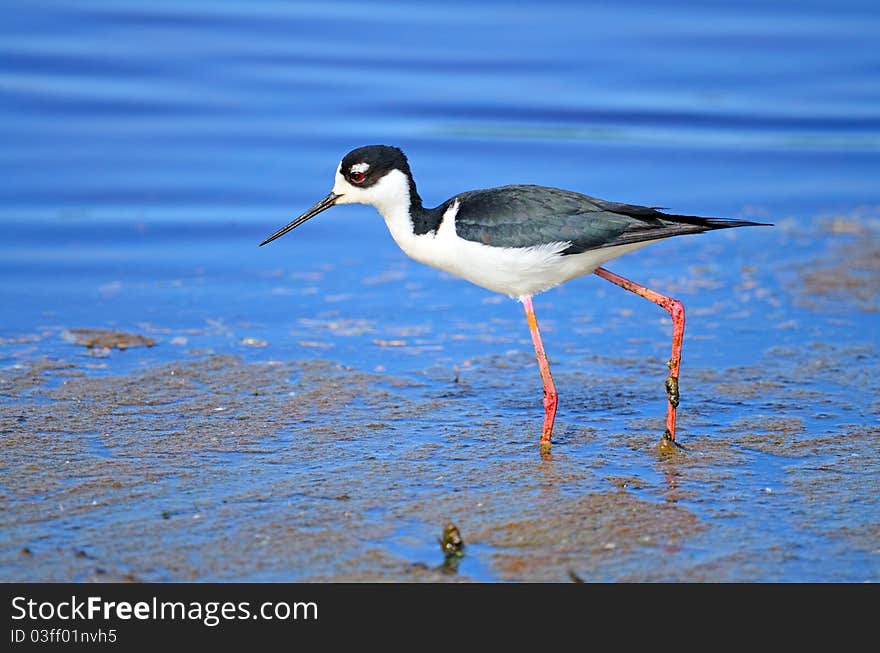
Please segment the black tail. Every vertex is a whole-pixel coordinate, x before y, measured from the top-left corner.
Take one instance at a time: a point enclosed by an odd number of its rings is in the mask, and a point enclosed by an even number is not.
[[[663,213],[655,208],[613,203],[607,203],[603,209],[633,218],[632,222],[626,230],[605,247],[662,239],[682,235],[701,233],[712,230],[750,226],[775,226],[768,223],[762,223],[744,220],[669,214]]]
[[[770,223],[761,223],[752,221],[732,219],[694,216],[667,214],[657,211],[657,218],[661,220],[677,224],[687,225],[701,228],[702,231],[748,226],[775,226]]]

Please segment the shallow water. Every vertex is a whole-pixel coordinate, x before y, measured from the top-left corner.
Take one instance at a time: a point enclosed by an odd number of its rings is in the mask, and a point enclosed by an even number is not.
[[[442,10],[433,5],[192,3],[169,6],[94,1],[73,4],[13,2],[0,29],[0,226],[0,420],[3,521],[0,533],[0,577],[5,579],[266,580],[877,580],[880,570],[878,303],[880,244],[880,88],[876,84],[880,17],[873,3],[685,3],[549,4],[513,11],[499,2]],[[681,383],[680,440],[687,450],[668,457],[657,452],[665,400],[662,386],[670,325],[657,308],[589,276],[537,297],[536,306],[561,397],[553,455],[539,456],[540,383],[522,310],[516,303],[405,259],[371,208],[338,207],[264,249],[256,244],[328,191],[338,159],[352,147],[377,141],[404,147],[428,205],[462,190],[518,182],[560,186],[619,201],[667,206],[677,212],[758,219],[776,227],[732,230],[657,244],[608,267],[683,300],[688,310]],[[152,347],[102,351],[72,344],[68,329],[120,329],[154,338]],[[447,520],[457,523],[467,546],[455,573],[444,567],[438,539]]]

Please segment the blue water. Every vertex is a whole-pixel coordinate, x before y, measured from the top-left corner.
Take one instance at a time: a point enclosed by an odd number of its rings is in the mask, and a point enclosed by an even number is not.
[[[338,160],[352,147],[373,143],[397,144],[407,152],[426,204],[435,205],[461,190],[512,183],[548,184],[618,201],[668,207],[679,213],[751,218],[778,224],[774,229],[739,230],[664,243],[609,267],[666,290],[687,278],[682,298],[700,315],[689,323],[686,355],[703,369],[752,364],[771,347],[796,347],[837,329],[840,342],[877,344],[878,314],[844,303],[826,311],[805,307],[789,297],[798,265],[826,252],[821,221],[840,214],[875,227],[880,196],[880,11],[875,1],[749,2],[371,3],[6,1],[0,33],[0,366],[42,356],[87,360],[60,335],[72,327],[114,328],[151,334],[160,346],[107,356],[91,374],[123,373],[135,366],[179,359],[192,350],[239,354],[249,359],[329,358],[362,369],[424,377],[426,368],[452,369],[475,357],[530,349],[518,306],[404,258],[371,207],[338,207],[264,249],[256,244],[328,192]],[[549,347],[561,368],[593,353],[664,357],[668,348],[656,309],[616,295],[593,279],[580,279],[535,301]],[[744,299],[738,285],[747,266],[769,294]],[[850,423],[873,413],[864,404],[838,414],[836,424]],[[742,320],[715,309],[737,303],[754,311]],[[248,348],[242,338],[265,339],[268,347]],[[691,289],[702,276],[711,279],[703,289]]]
[[[267,298],[267,273],[289,274],[350,263],[349,275],[374,277],[388,267],[407,266],[370,208],[345,207],[312,222],[291,240],[258,250],[251,247],[327,191],[338,159],[351,147],[374,142],[394,143],[407,150],[427,203],[439,203],[459,190],[517,182],[549,184],[621,201],[667,206],[682,213],[801,220],[878,203],[880,168],[880,54],[875,46],[880,20],[873,2],[753,3],[557,3],[513,10],[504,2],[439,8],[433,4],[222,3],[11,2],[0,30],[0,186],[2,337],[16,337],[44,325],[79,324],[133,328],[144,321],[197,330],[208,320],[258,320],[274,331],[291,318],[291,307]],[[425,286],[426,300],[447,303],[435,272],[408,268]],[[749,247],[765,247],[767,234],[749,234]],[[322,280],[326,294],[336,293],[332,272]],[[444,283],[455,294],[483,291]],[[381,289],[383,305],[394,294]]]

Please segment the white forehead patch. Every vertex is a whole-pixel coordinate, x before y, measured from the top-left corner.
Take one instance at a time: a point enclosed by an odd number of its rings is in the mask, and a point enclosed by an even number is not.
[[[357,172],[366,173],[370,166],[368,163],[362,162],[356,164],[351,167],[351,172]]]

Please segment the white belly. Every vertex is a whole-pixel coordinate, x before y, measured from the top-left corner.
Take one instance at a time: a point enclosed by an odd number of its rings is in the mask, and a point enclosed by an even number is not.
[[[439,230],[422,235],[413,234],[409,216],[406,212],[383,216],[393,238],[405,253],[415,260],[465,279],[481,287],[517,298],[534,295],[571,279],[591,273],[605,262],[641,248],[655,241],[649,241],[592,250],[580,254],[560,255],[571,244],[567,242],[545,244],[527,248],[500,248],[462,239],[455,234],[454,217],[459,204],[455,203],[448,209]]]

